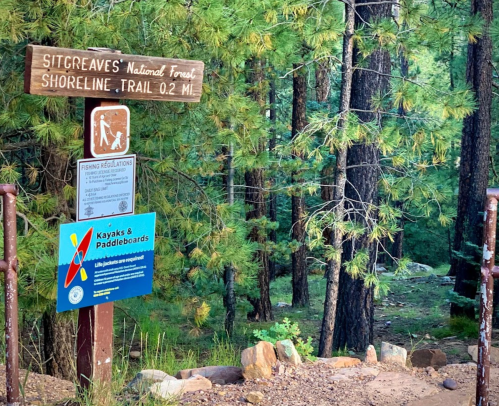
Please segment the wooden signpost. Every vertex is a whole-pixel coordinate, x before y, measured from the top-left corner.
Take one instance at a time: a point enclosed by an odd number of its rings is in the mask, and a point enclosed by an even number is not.
[[[109,49],[96,48],[89,51],[32,45],[27,45],[24,88],[26,93],[38,95],[57,96],[85,97],[84,130],[84,159],[109,154],[117,155],[126,153],[125,144],[117,142],[114,149],[108,139],[109,148],[100,145],[100,137],[92,146],[92,136],[96,134],[94,126],[103,115],[106,124],[106,116],[121,108],[117,99],[127,99],[190,102],[199,102],[202,90],[204,63],[197,61],[130,55],[125,55]],[[111,381],[112,370],[113,302],[95,305],[79,309],[77,341],[77,374],[81,388],[88,388],[92,385],[97,389]],[[116,141],[117,130],[121,132],[120,138],[125,134],[124,130],[115,129],[113,141]],[[109,113],[98,115],[105,110]],[[120,119],[114,125],[120,125]]]

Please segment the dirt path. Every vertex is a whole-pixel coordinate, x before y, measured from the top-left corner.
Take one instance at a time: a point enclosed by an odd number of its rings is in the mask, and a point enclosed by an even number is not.
[[[185,394],[180,404],[184,406],[227,406],[249,404],[245,397],[251,392],[259,390],[264,396],[260,406],[413,406],[465,406],[474,405],[474,386],[476,371],[476,366],[464,364],[460,365],[448,365],[432,376],[428,375],[425,370],[415,368],[411,370],[399,367],[381,364],[373,365],[362,364],[356,367],[337,369],[321,363],[310,363],[297,367],[288,367],[284,373],[276,376],[269,380],[257,380],[231,385],[214,385],[213,389],[196,393]],[[493,369],[491,384],[491,406],[499,404],[499,368]],[[454,391],[447,390],[442,385],[444,378],[453,378],[458,384],[458,389]],[[374,369],[379,374],[375,377],[373,373]]]

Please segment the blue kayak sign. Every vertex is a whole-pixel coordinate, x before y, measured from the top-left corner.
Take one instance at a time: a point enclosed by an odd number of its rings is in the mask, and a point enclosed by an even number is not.
[[[60,225],[57,306],[57,311],[61,312],[152,293],[155,225],[156,213],[143,214],[87,221]]]

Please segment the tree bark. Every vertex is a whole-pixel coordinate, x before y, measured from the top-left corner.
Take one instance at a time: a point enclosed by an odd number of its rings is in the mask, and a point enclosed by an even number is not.
[[[292,201],[292,239],[299,243],[299,247],[296,251],[292,253],[292,286],[293,290],[292,301],[292,307],[304,307],[309,305],[308,275],[306,263],[306,257],[307,251],[305,243],[305,222],[306,210],[305,199],[301,190],[293,192]],[[303,67],[299,69],[299,65],[293,65],[293,98],[292,121],[292,139],[294,140],[298,135],[307,125],[306,118],[306,94],[307,90],[306,73]],[[299,172],[292,173],[292,182],[298,185],[302,183]],[[303,159],[303,153],[300,151],[293,151],[293,159]]]
[[[489,29],[493,16],[492,0],[471,0],[471,14],[480,16],[484,23],[482,36],[477,39],[476,43],[469,43],[468,48],[466,79],[468,84],[475,92],[478,108],[469,116],[464,119],[461,146],[460,173],[457,217],[455,226],[454,251],[459,255],[454,255],[451,265],[450,274],[456,276],[454,291],[461,296],[471,299],[475,298],[480,271],[482,240],[483,213],[489,174],[489,155],[491,132],[492,72],[492,43],[489,33]],[[463,315],[471,318],[475,318],[474,306],[460,306],[452,302],[450,312],[453,317]]]
[[[334,227],[328,230],[328,240],[337,254],[332,258],[327,260],[326,269],[326,277],[327,281],[326,292],[318,355],[322,357],[332,357],[333,336],[338,295],[339,274],[340,270],[343,233],[341,227]],[[352,80],[354,23],[355,19],[355,1],[351,0],[350,5],[345,4],[346,16],[346,26],[343,43],[342,72],[342,78],[340,100],[340,117],[338,125],[340,131],[345,131],[345,120],[350,108],[350,104]],[[336,161],[334,179],[334,186],[332,190],[335,215],[336,219],[344,219],[344,197],[346,180],[347,146],[343,144],[336,153]]]
[[[319,62],[316,66],[315,79],[316,99],[318,103],[327,103],[330,90],[329,67],[328,60]]]
[[[373,287],[367,287],[362,278],[355,278],[349,274],[343,265],[340,272],[339,292],[334,337],[334,349],[347,348],[356,351],[365,351],[373,341],[374,303],[373,305],[374,293]],[[352,145],[348,150],[347,173],[348,183],[345,190],[349,218],[370,230],[377,222],[377,211],[372,209],[378,202],[379,152],[377,144],[364,144]],[[358,110],[359,121],[366,123],[376,120],[381,127],[381,116],[373,111],[372,100],[379,93],[385,93],[389,85],[390,61],[389,51],[378,49],[367,57],[366,64],[369,70],[354,70],[352,86],[351,108]],[[342,257],[342,263],[352,260],[360,251],[368,251],[369,257],[366,272],[375,272],[377,249],[377,241],[370,242],[368,230],[363,236],[345,242]],[[391,2],[356,8],[355,26],[359,27],[367,22],[389,17],[391,13]],[[353,66],[360,65],[363,61],[359,51],[355,48]],[[370,0],[361,0],[356,4],[361,4]]]
[[[270,108],[269,113],[271,124],[271,136],[269,142],[269,152],[271,159],[274,157],[277,142],[276,121],[276,85],[275,80],[273,77],[270,81],[269,100]],[[277,222],[277,195],[275,192],[271,192],[269,198],[269,217],[272,222]],[[276,279],[276,264],[274,260],[269,260],[269,275],[271,281]],[[269,240],[275,244],[277,243],[277,230],[272,229],[269,234]],[[275,178],[273,175],[269,180],[271,185],[275,187]]]
[[[44,353],[46,373],[57,378],[73,381],[76,377],[76,369],[74,345],[75,327],[74,322],[66,316],[56,314],[55,308],[46,311],[43,315],[42,320],[44,339]]]
[[[225,291],[223,301],[226,309],[225,324],[225,329],[228,335],[231,336],[233,332],[236,312],[235,277],[235,272],[233,266],[227,265],[224,270],[224,281]],[[232,162],[234,151],[233,146],[231,143],[227,151],[227,173],[226,180],[227,200],[230,206],[234,204],[234,168]]]
[[[248,318],[252,320],[263,321],[269,321],[273,319],[270,297],[270,288],[269,265],[268,255],[264,247],[266,243],[266,233],[256,226],[251,229],[249,235],[249,239],[258,243],[259,247],[255,255],[255,260],[259,263],[258,282],[258,286],[260,293],[260,298],[250,300],[255,310],[248,314]],[[266,215],[266,205],[264,192],[265,172],[263,168],[257,168],[246,171],[245,176],[246,189],[245,194],[245,202],[247,206],[252,208],[246,214],[246,220],[260,219]],[[264,78],[264,74],[261,60],[254,59],[250,61],[250,81],[252,88],[249,96],[261,106],[262,114],[265,114],[265,110],[266,94],[261,89]],[[263,152],[267,146],[263,139],[258,143],[258,152]]]

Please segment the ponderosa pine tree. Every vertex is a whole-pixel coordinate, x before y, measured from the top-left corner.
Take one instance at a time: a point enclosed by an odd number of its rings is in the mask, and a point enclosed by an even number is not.
[[[304,193],[300,186],[302,182],[300,172],[296,171],[292,173],[292,182],[298,186],[295,190],[292,196],[292,238],[298,243],[297,247],[292,254],[292,285],[293,289],[292,302],[293,307],[304,307],[309,305],[308,276],[308,272],[306,260],[307,252],[307,248],[305,243],[306,229],[306,209]],[[302,64],[293,64],[293,91],[292,128],[291,132],[293,140],[306,126],[306,106],[307,94],[306,71]],[[303,151],[294,150],[293,153],[293,158],[301,161],[304,157]]]
[[[374,287],[351,271],[348,266],[357,262],[355,256],[361,257],[367,272],[375,272],[374,268],[378,251],[378,241],[372,239],[370,232],[377,224],[378,182],[380,174],[379,159],[380,152],[377,144],[370,141],[368,134],[367,141],[354,144],[348,149],[347,168],[347,184],[345,190],[347,217],[366,229],[363,235],[345,241],[343,251],[339,285],[338,301],[334,337],[334,349],[346,348],[361,352],[366,350],[367,346],[373,342],[374,308]],[[388,90],[390,71],[390,55],[388,51],[378,48],[365,58],[361,54],[358,48],[354,48],[354,72],[352,82],[350,107],[357,116],[361,126],[374,122],[376,127],[382,127],[382,116],[372,100],[381,98]],[[369,5],[369,0],[361,0],[356,3],[355,28],[391,17],[392,2],[387,1],[379,4]]]
[[[493,5],[491,0],[471,0],[471,15],[480,17],[483,22],[482,35],[468,44],[468,51],[466,73],[466,81],[476,96],[477,108],[474,113],[464,119],[461,143],[461,151],[457,218],[455,225],[455,234],[453,247],[455,255],[452,261],[450,273],[456,275],[454,291],[459,295],[471,299],[475,299],[480,272],[482,237],[483,212],[489,175],[489,160],[491,132],[492,78],[492,43],[489,30],[493,17]],[[470,318],[475,318],[475,311],[473,306],[465,306],[452,302],[451,309],[451,316],[457,316],[464,315]]]
[[[327,285],[324,306],[324,312],[321,329],[318,356],[323,357],[332,357],[333,335],[335,326],[342,248],[344,229],[342,225],[345,214],[345,206],[344,202],[345,196],[348,139],[346,135],[348,123],[347,118],[350,111],[350,106],[353,70],[354,33],[355,19],[355,1],[349,3],[345,5],[346,25],[343,41],[341,89],[339,110],[338,127],[339,139],[335,141],[336,159],[334,173],[334,181],[332,189],[332,200],[330,204],[333,215],[333,225],[326,230],[328,243],[330,247],[327,257],[326,270]]]
[[[267,238],[266,231],[261,229],[258,224],[253,225],[249,234],[250,241],[256,242],[258,247],[255,259],[259,265],[258,278],[259,298],[250,299],[254,308],[254,310],[247,316],[251,319],[262,321],[269,321],[273,319],[270,297],[270,285],[269,262],[268,254],[265,248]],[[245,203],[250,208],[246,214],[246,221],[256,221],[260,220],[266,216],[266,204],[264,187],[265,179],[265,172],[263,168],[248,169],[245,173],[245,182],[246,186],[245,197]],[[265,77],[261,59],[257,58],[253,58],[249,62],[250,71],[248,75],[249,79],[250,89],[249,93],[252,99],[260,106],[263,115],[265,112],[265,108],[267,91],[264,86],[265,82]],[[260,139],[256,148],[256,153],[265,153],[267,146],[265,140]]]

